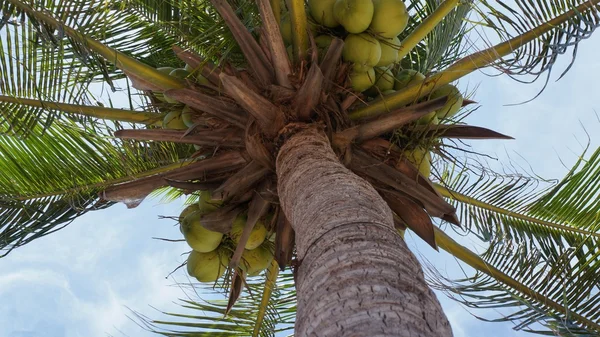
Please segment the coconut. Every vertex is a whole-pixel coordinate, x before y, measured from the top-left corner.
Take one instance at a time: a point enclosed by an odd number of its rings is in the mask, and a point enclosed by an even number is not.
[[[188,127],[188,128],[193,126],[195,123],[193,119],[193,118],[195,115],[195,114],[192,109],[188,106],[186,105],[183,109],[181,113],[183,123]]]
[[[395,79],[391,70],[386,68],[375,68],[376,78],[375,84],[364,93],[370,97],[375,97],[384,92],[393,89]]]
[[[393,90],[387,90],[383,92],[382,91],[382,95],[386,96],[392,94],[393,94],[397,91]]]
[[[240,268],[246,271],[249,276],[256,276],[261,272],[269,267],[272,261],[274,256],[272,252],[269,248],[264,245],[263,245],[251,250],[244,250],[241,259]]]
[[[374,67],[379,61],[381,57],[381,47],[379,41],[367,34],[350,34],[345,38],[342,54],[344,61],[353,63],[354,70],[358,72],[367,72],[369,69]]]
[[[284,43],[284,44],[288,45],[292,44],[292,28],[289,16],[288,14],[281,19],[280,26],[280,30]]]
[[[250,234],[250,236],[244,248],[250,250],[254,249],[259,246],[266,240],[267,230],[263,222],[260,219],[255,225]],[[238,243],[241,237],[247,221],[247,217],[243,215],[239,215],[234,221],[229,235],[236,244]]]
[[[333,7],[333,13],[336,20],[350,33],[356,34],[364,32],[369,26],[373,17],[374,7],[372,0],[337,0]]]
[[[219,249],[213,251],[204,253],[193,251],[190,254],[187,261],[187,271],[189,275],[194,277],[201,282],[214,282],[224,274],[230,261],[230,257],[225,250]]]
[[[323,50],[327,50],[329,47],[333,39],[333,37],[329,35],[320,35],[316,37],[315,38],[315,43],[318,48]]]
[[[164,117],[162,127],[165,129],[174,129],[183,130],[188,128],[184,122],[181,115],[181,111],[174,110],[170,112]]]
[[[388,90],[392,90],[394,86],[394,76],[391,70],[392,69],[379,68],[378,70],[377,68],[378,77],[375,83],[375,86],[382,92],[384,92]]]
[[[200,194],[200,199],[198,203],[200,208],[201,214],[205,214],[210,213],[216,210],[222,205],[222,201],[220,200],[216,200],[212,199],[212,193],[209,191],[202,191]]]
[[[431,173],[431,157],[429,151],[420,146],[411,151],[404,151],[404,155],[408,161],[418,168],[419,172],[425,177],[429,177]]]
[[[408,23],[409,17],[406,6],[402,0],[372,0],[374,8],[372,20],[369,27],[372,32],[384,38],[393,38],[400,34],[406,27]]]
[[[422,82],[425,78],[425,76],[419,72],[415,70],[410,69],[406,69],[399,72],[396,76],[396,82],[394,86],[394,90],[400,90],[408,86],[418,83]]]
[[[157,70],[168,75],[176,68],[170,67],[160,67],[155,69]]]
[[[180,229],[183,234],[186,241],[191,248],[199,252],[208,252],[212,251],[218,247],[224,234],[209,230],[203,227],[201,223],[202,211],[189,213],[183,220],[180,225]]]
[[[459,110],[462,106],[463,102],[463,97],[459,90],[454,86],[450,84],[445,84],[431,93],[430,98],[433,99],[448,96],[448,100],[444,106],[436,111],[437,117],[441,119],[449,118],[455,115]]]
[[[373,68],[371,68],[366,72],[358,72],[354,71],[349,75],[352,89],[358,92],[362,92],[368,89],[375,84],[375,72]]]
[[[334,15],[334,11],[333,7],[336,0],[308,0],[308,5],[312,18],[318,23],[326,27],[330,27],[331,28],[339,26],[339,22],[335,19]]]
[[[395,37],[391,39],[380,39],[381,54],[381,58],[377,64],[378,67],[383,67],[388,66],[398,61],[398,50],[400,46],[399,38]]]
[[[178,77],[176,78],[182,79],[186,79],[190,74],[190,72],[183,68],[175,68],[177,69],[173,69],[169,74],[171,76]]]
[[[433,111],[423,116],[417,120],[417,124],[424,125],[431,124],[435,124],[439,123],[439,119],[437,117],[436,111]]]
[[[200,208],[198,203],[194,203],[189,205],[180,213],[179,220],[180,224],[186,216],[195,212],[199,212]]]

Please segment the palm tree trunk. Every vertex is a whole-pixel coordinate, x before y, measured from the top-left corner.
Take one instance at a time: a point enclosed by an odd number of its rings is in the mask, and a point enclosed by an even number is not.
[[[297,255],[300,262],[296,286],[298,302],[295,335],[300,336],[452,336],[451,328],[436,297],[426,284],[420,264],[409,250],[394,228],[391,210],[369,183],[354,174],[341,164],[333,151],[325,134],[315,128],[300,125],[283,145],[277,159],[278,191],[282,207],[296,234]]]

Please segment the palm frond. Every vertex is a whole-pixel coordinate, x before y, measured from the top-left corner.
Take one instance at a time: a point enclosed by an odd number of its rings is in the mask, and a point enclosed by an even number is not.
[[[541,203],[542,200],[553,200],[559,190],[554,183],[518,174],[500,175],[487,170],[474,177],[464,171],[447,174],[444,181],[448,188],[438,186],[438,190],[456,206],[469,238],[486,247],[480,256],[488,267],[502,271],[511,278],[547,299],[565,307],[565,312],[547,311],[543,301],[509,289],[498,279],[481,271],[467,279],[452,281],[445,279],[442,283],[459,298],[470,298],[461,302],[473,307],[493,308],[514,306],[519,307],[519,313],[502,319],[520,322],[516,329],[529,329],[532,324],[539,323],[549,328],[575,331],[582,335],[594,335],[600,331],[600,271],[600,235],[596,226],[575,226],[573,222],[564,217],[542,217],[538,214],[557,214],[553,207],[560,209],[561,203]],[[573,179],[573,184],[585,182],[580,188],[598,187],[600,178],[589,174],[595,171],[600,161],[596,152],[578,172],[579,161],[561,187],[566,185],[572,176],[587,177],[583,180]],[[566,206],[572,219],[594,219],[589,209],[581,209],[581,213],[573,212],[573,204]],[[592,192],[577,195],[578,201],[597,207],[597,196],[592,188]],[[597,325],[574,323],[573,315],[578,315]]]
[[[197,284],[179,284],[186,289],[189,299],[180,299],[179,303],[186,313],[162,312],[162,314],[167,316],[169,320],[154,320],[136,313],[136,320],[143,328],[154,333],[165,336],[272,336],[287,332],[291,334],[294,324],[296,308],[296,294],[294,285],[293,276],[289,270],[278,275],[267,305],[262,300],[262,295],[269,282],[266,282],[266,275],[247,279],[246,288],[229,314],[225,317],[228,301],[223,297],[227,292],[227,284],[222,282],[214,285],[215,287]],[[257,318],[264,314],[260,328],[256,329]],[[202,294],[202,298],[198,298],[199,294]]]
[[[581,11],[578,15],[555,27],[550,31],[537,37],[534,41],[517,50],[507,58],[501,60],[494,65],[510,76],[525,75],[533,75],[533,78],[527,80],[533,82],[543,73],[547,71],[548,78],[558,56],[572,49],[572,60],[561,76],[569,70],[575,58],[579,42],[589,37],[600,24],[599,5],[595,4],[588,4],[596,9],[589,11]],[[491,28],[497,32],[499,39],[506,40],[529,30],[533,27],[544,23],[561,14],[586,2],[586,0],[551,0],[535,1],[519,0],[508,2],[500,0],[483,0],[478,7],[478,13],[482,24],[487,29]]]
[[[107,43],[123,54],[142,59],[149,56],[149,51],[166,50],[175,58],[170,49],[172,41],[159,31],[154,31],[149,23],[138,20],[137,13],[122,10],[122,3],[114,1],[57,1],[48,3],[40,2],[31,3],[14,0],[1,0],[0,5],[0,31],[7,36],[0,39],[0,94],[16,98],[31,99],[50,102],[92,105],[99,101],[87,87],[94,82],[104,82],[112,91],[123,90],[130,92],[130,88],[119,88],[115,81],[124,77],[123,72],[107,63],[111,58],[105,59],[92,50],[93,46],[72,32],[70,27],[74,27],[92,40]],[[20,109],[14,107],[0,115],[0,127],[9,128],[13,133],[25,135],[36,125],[48,126],[63,114],[57,111],[49,111],[41,109]],[[161,64],[148,64],[153,68]]]
[[[572,226],[590,231],[596,233],[600,231],[600,147],[591,155],[589,159],[585,160],[583,154],[579,159],[567,176],[551,190],[530,206],[530,212],[541,219],[551,221],[563,223],[567,223]]]
[[[458,5],[422,40],[417,45],[409,55],[402,62],[402,66],[406,68],[416,69],[425,74],[445,68],[457,60],[462,55],[462,51],[463,40],[466,35],[467,25],[466,19],[470,13],[472,4],[468,1]],[[408,6],[408,10],[411,14],[408,25],[404,32],[398,37],[402,40],[411,33],[439,7],[442,2],[441,0],[412,1]]]
[[[597,291],[592,293],[580,307],[573,310],[568,301],[569,294],[565,293],[561,296],[549,296],[545,289],[536,285],[543,284],[551,274],[543,268],[538,268],[536,257],[520,258],[516,261],[508,258],[512,264],[518,263],[533,266],[531,273],[525,276],[512,272],[520,267],[499,269],[483,259],[473,252],[462,246],[441,231],[436,228],[436,239],[442,248],[475,269],[476,273],[473,277],[457,280],[452,280],[443,276],[433,267],[428,268],[431,281],[433,287],[445,292],[452,298],[471,308],[503,309],[513,307],[518,307],[518,311],[494,321],[510,321],[516,324],[514,329],[551,335],[558,333],[562,336],[597,336],[600,331],[600,323],[598,319],[597,308],[588,311],[590,303],[597,305],[600,295]],[[549,330],[533,330],[536,324]],[[507,274],[500,270],[510,270]]]
[[[178,162],[179,158],[172,145],[164,144],[129,142],[118,142],[104,135],[71,123],[56,122],[42,134],[38,129],[40,136],[22,139],[6,136],[0,136],[0,164],[3,173],[0,177],[0,250],[5,251],[4,255],[15,248],[61,228],[77,217],[90,210],[107,207],[113,204],[99,200],[98,192],[107,186],[132,179],[153,169]]]

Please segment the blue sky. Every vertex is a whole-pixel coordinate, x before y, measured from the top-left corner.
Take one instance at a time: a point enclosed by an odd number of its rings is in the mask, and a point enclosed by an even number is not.
[[[184,294],[173,284],[175,279],[165,279],[168,273],[183,261],[181,254],[188,250],[185,243],[169,243],[155,240],[151,237],[179,238],[181,234],[173,221],[158,216],[175,216],[182,210],[180,201],[166,205],[155,199],[146,201],[136,209],[128,210],[122,205],[83,216],[65,229],[16,250],[6,258],[0,259],[0,325],[0,337],[125,336],[151,336],[127,317],[130,308],[153,317],[161,317],[152,307],[167,311],[178,309],[174,302]],[[517,106],[503,106],[512,103],[519,103],[535,96],[542,84],[530,85],[519,84],[506,77],[489,78],[478,72],[460,81],[461,89],[478,87],[475,99],[483,106],[466,120],[472,124],[484,126],[515,137],[515,141],[500,141],[470,142],[475,150],[489,154],[503,160],[509,156],[524,167],[530,167],[544,178],[561,178],[568,168],[561,161],[570,166],[581,152],[586,140],[582,126],[592,135],[592,150],[600,143],[600,124],[594,111],[598,109],[598,86],[600,33],[581,44],[575,66],[560,82],[554,82],[569,56],[564,56],[544,93],[533,102]],[[484,330],[486,336],[526,336],[524,332],[513,332],[511,324],[485,323],[476,319],[458,304],[438,295],[451,322],[456,337],[479,336]],[[408,240],[415,254],[425,256],[443,270],[452,273],[459,266],[446,254],[433,252],[409,235]],[[179,282],[187,279],[182,271],[173,275]],[[477,311],[476,315],[489,316],[496,313]],[[490,161],[490,165],[498,167],[498,162]]]

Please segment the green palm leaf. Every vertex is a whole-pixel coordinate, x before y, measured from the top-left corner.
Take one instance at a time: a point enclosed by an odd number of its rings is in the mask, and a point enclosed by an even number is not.
[[[99,200],[98,193],[105,186],[131,180],[156,168],[178,162],[179,158],[172,145],[131,142],[118,142],[102,134],[71,123],[56,122],[43,135],[21,139],[0,135],[0,163],[3,173],[0,177],[0,249],[6,255],[10,250],[62,228],[74,219],[90,210],[107,207],[113,204]],[[41,130],[33,130],[40,134]]]
[[[574,334],[595,335],[600,329],[600,324],[593,328],[576,322],[568,313],[577,314],[592,322],[600,322],[599,307],[600,234],[597,228],[597,189],[600,184],[600,176],[597,172],[600,161],[598,149],[585,164],[580,160],[563,182],[556,185],[521,175],[498,175],[485,171],[475,179],[464,172],[454,174],[455,180],[446,179],[449,188],[437,187],[442,194],[455,204],[468,233],[467,237],[487,247],[480,255],[486,265],[501,271],[524,286],[565,307],[565,312],[547,311],[544,302],[508,287],[499,280],[481,271],[466,279],[451,281],[436,273],[436,277],[441,283],[437,286],[453,294],[454,298],[473,308],[519,307],[518,313],[500,319],[520,322],[515,328],[528,330],[533,323],[540,323],[552,331],[570,331]],[[575,213],[573,203],[563,200],[569,195],[578,202],[591,207]],[[577,225],[572,219],[584,220],[586,225],[581,222]]]
[[[179,303],[185,313],[162,312],[169,320],[154,320],[136,313],[136,321],[147,330],[165,336],[272,336],[276,333],[292,332],[294,324],[296,307],[296,294],[294,285],[293,276],[289,270],[278,275],[267,306],[261,304],[263,291],[267,282],[265,282],[266,275],[248,278],[246,288],[229,314],[225,316],[228,301],[224,297],[228,291],[228,284],[221,282],[214,285],[187,284],[180,284],[189,295],[187,299],[181,299]],[[264,315],[259,329],[255,331],[258,315]],[[197,298],[198,294],[202,294],[202,298]]]
[[[552,68],[558,56],[565,53],[572,47],[572,60],[561,76],[569,70],[575,59],[578,43],[589,37],[600,24],[600,18],[598,14],[598,5],[590,4],[595,10],[586,11],[573,18],[550,31],[537,37],[536,40],[515,51],[512,55],[496,63],[497,67],[511,76],[524,75],[533,75],[533,78],[527,79],[528,83],[535,81],[542,73],[546,72],[549,79]],[[581,4],[587,3],[585,0],[551,0],[537,1],[517,0],[509,2],[498,0],[483,0],[478,7],[478,13],[482,23],[485,27],[494,29],[502,41],[527,31],[532,27],[543,23]]]

